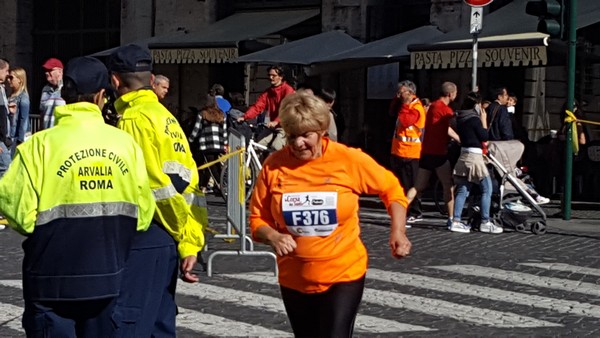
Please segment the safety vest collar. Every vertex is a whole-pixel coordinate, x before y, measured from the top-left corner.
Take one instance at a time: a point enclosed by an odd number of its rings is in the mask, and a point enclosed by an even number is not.
[[[151,102],[153,101],[158,102],[158,98],[154,92],[150,89],[141,89],[129,92],[123,95],[116,100],[114,106],[118,113],[121,114],[129,107],[130,107],[141,102]]]
[[[54,111],[55,118],[56,124],[64,123],[64,121],[68,121],[70,118],[74,118],[78,120],[83,119],[98,119],[99,121],[103,121],[102,114],[99,107],[95,104],[87,102],[79,102],[61,106],[57,106]]]

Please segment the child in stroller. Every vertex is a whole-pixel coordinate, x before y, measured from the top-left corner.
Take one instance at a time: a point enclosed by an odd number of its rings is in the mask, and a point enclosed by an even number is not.
[[[491,210],[492,218],[497,224],[506,228],[513,228],[521,232],[530,231],[536,234],[543,234],[546,230],[546,215],[543,209],[539,206],[540,202],[546,202],[545,198],[536,193],[532,186],[527,184],[517,177],[515,173],[516,165],[524,151],[524,146],[519,140],[511,140],[509,141],[497,141],[489,142],[487,158],[496,175],[490,175],[498,181],[493,186],[498,188],[492,198],[497,198],[497,203],[491,203],[496,207]],[[541,218],[541,220],[530,220],[534,217]]]

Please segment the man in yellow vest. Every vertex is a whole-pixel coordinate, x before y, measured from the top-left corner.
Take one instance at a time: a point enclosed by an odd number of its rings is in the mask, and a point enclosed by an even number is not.
[[[142,149],[150,182],[157,206],[153,223],[147,232],[136,237],[115,315],[120,337],[175,337],[175,318],[177,310],[174,299],[177,276],[177,251],[181,260],[179,268],[183,280],[191,283],[199,280],[192,272],[197,260],[196,254],[201,251],[204,245],[203,227],[208,223],[205,197],[198,188],[198,172],[186,137],[176,118],[161,104],[152,89],[152,58],[148,49],[131,44],[119,48],[110,55],[109,68],[112,74],[111,81],[119,96],[114,105],[117,112],[121,117],[116,126],[132,135]]]
[[[426,115],[425,110],[421,102],[416,95],[416,86],[412,81],[406,80],[399,83],[397,93],[390,106],[390,114],[396,117],[396,125],[392,141],[391,154],[391,168],[398,178],[406,194],[409,189],[414,186],[418,172],[420,155]],[[415,198],[410,205],[408,213],[407,226],[417,221],[422,220],[422,215],[419,198]]]
[[[12,164],[0,182],[0,209],[8,220],[11,227],[28,238],[23,242],[24,256],[22,277],[25,308],[23,316],[23,326],[28,337],[114,337],[113,310],[120,291],[125,263],[129,256],[134,238],[148,228],[155,210],[155,203],[150,188],[142,151],[130,135],[104,123],[101,110],[104,104],[105,88],[109,85],[108,72],[103,63],[92,57],[74,58],[67,64],[62,94],[67,104],[54,110],[56,126],[34,134],[31,138],[18,146]]]

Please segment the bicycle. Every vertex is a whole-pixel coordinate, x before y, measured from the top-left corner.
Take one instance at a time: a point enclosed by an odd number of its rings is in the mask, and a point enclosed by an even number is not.
[[[270,153],[270,148],[266,146],[262,145],[255,141],[255,138],[262,133],[262,129],[267,128],[265,124],[261,124],[254,126],[243,121],[244,122],[235,122],[233,129],[237,123],[237,129],[241,126],[245,126],[251,129],[248,139],[244,159],[244,165],[246,169],[245,178],[245,201],[248,201],[254,188],[258,174],[262,168],[262,162],[268,153]],[[228,177],[228,170],[229,170],[227,162],[224,162],[221,172],[219,183],[219,187],[222,197],[227,201]]]

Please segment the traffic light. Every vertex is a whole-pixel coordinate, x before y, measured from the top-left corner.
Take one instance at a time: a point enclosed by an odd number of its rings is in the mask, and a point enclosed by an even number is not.
[[[537,31],[548,34],[553,37],[562,37],[563,25],[564,22],[563,17],[563,7],[559,1],[553,0],[539,0],[535,1],[529,1],[526,5],[526,13],[531,15],[538,16],[539,20]]]

